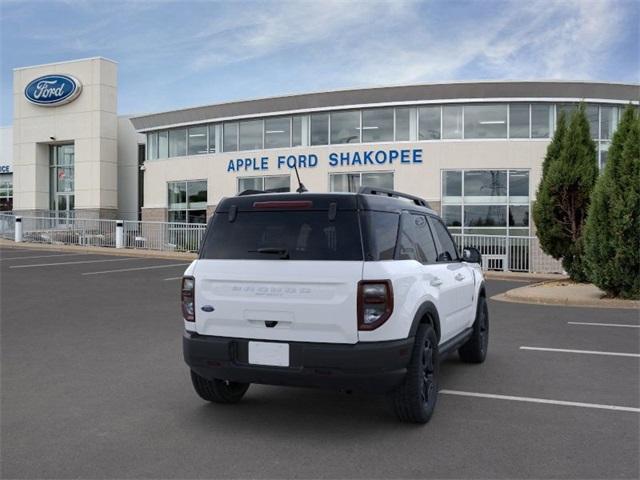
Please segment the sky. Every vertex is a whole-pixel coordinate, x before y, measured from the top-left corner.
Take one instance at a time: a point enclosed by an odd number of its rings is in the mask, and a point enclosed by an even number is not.
[[[356,1],[334,0],[263,1],[163,0],[131,1],[85,0],[0,0],[0,126],[12,124],[12,68],[102,55],[118,62],[119,75],[118,112],[122,114],[140,114],[243,99],[358,87],[472,80],[519,80],[544,79],[640,82],[640,0],[534,0]]]

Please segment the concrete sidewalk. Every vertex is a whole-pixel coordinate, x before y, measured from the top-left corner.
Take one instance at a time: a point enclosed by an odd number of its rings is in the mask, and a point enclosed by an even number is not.
[[[197,254],[190,252],[171,252],[151,250],[133,249],[124,248],[120,249],[109,247],[81,246],[75,245],[53,244],[43,244],[22,242],[20,243],[4,239],[0,239],[0,247],[8,248],[25,249],[56,251],[63,251],[81,253],[90,253],[106,255],[110,255],[134,257],[189,260],[193,260],[197,258]]]
[[[527,303],[549,305],[559,305],[583,307],[632,309],[640,310],[640,301],[609,298],[605,298],[605,293],[592,284],[575,283],[568,280],[553,280],[529,285],[513,289],[493,297],[495,300],[520,303]]]

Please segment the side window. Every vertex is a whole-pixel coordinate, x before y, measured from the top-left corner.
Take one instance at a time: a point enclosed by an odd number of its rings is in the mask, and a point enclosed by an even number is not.
[[[446,262],[457,261],[459,258],[457,248],[452,238],[444,225],[440,220],[430,217],[429,220],[431,227],[438,244],[438,253],[437,262]]]
[[[384,260],[393,260],[398,232],[398,228],[400,215],[396,213],[373,211],[364,211],[362,215],[363,222],[366,227],[368,234],[365,238],[365,243],[367,254],[367,260],[377,261]]]
[[[436,261],[436,249],[426,217],[418,214],[403,213],[402,218],[399,245],[398,259],[401,260],[413,259],[421,263],[432,263]]]

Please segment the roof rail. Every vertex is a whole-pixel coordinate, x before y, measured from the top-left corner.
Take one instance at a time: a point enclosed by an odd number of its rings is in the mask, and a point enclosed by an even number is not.
[[[428,202],[422,198],[389,189],[365,186],[360,188],[358,191],[359,194],[365,194],[386,196],[396,198],[401,198],[409,200],[413,202],[414,204],[431,209],[431,208]]]
[[[262,194],[269,193],[283,193],[290,192],[290,191],[289,187],[280,187],[276,188],[263,190],[259,190],[251,189],[245,190],[239,193],[238,196],[242,196]]]

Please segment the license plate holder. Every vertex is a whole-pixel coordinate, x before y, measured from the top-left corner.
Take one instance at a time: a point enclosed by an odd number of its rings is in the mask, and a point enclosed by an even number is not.
[[[250,341],[248,343],[248,363],[254,365],[258,365],[284,367],[290,367],[289,348],[289,343],[264,342]]]

